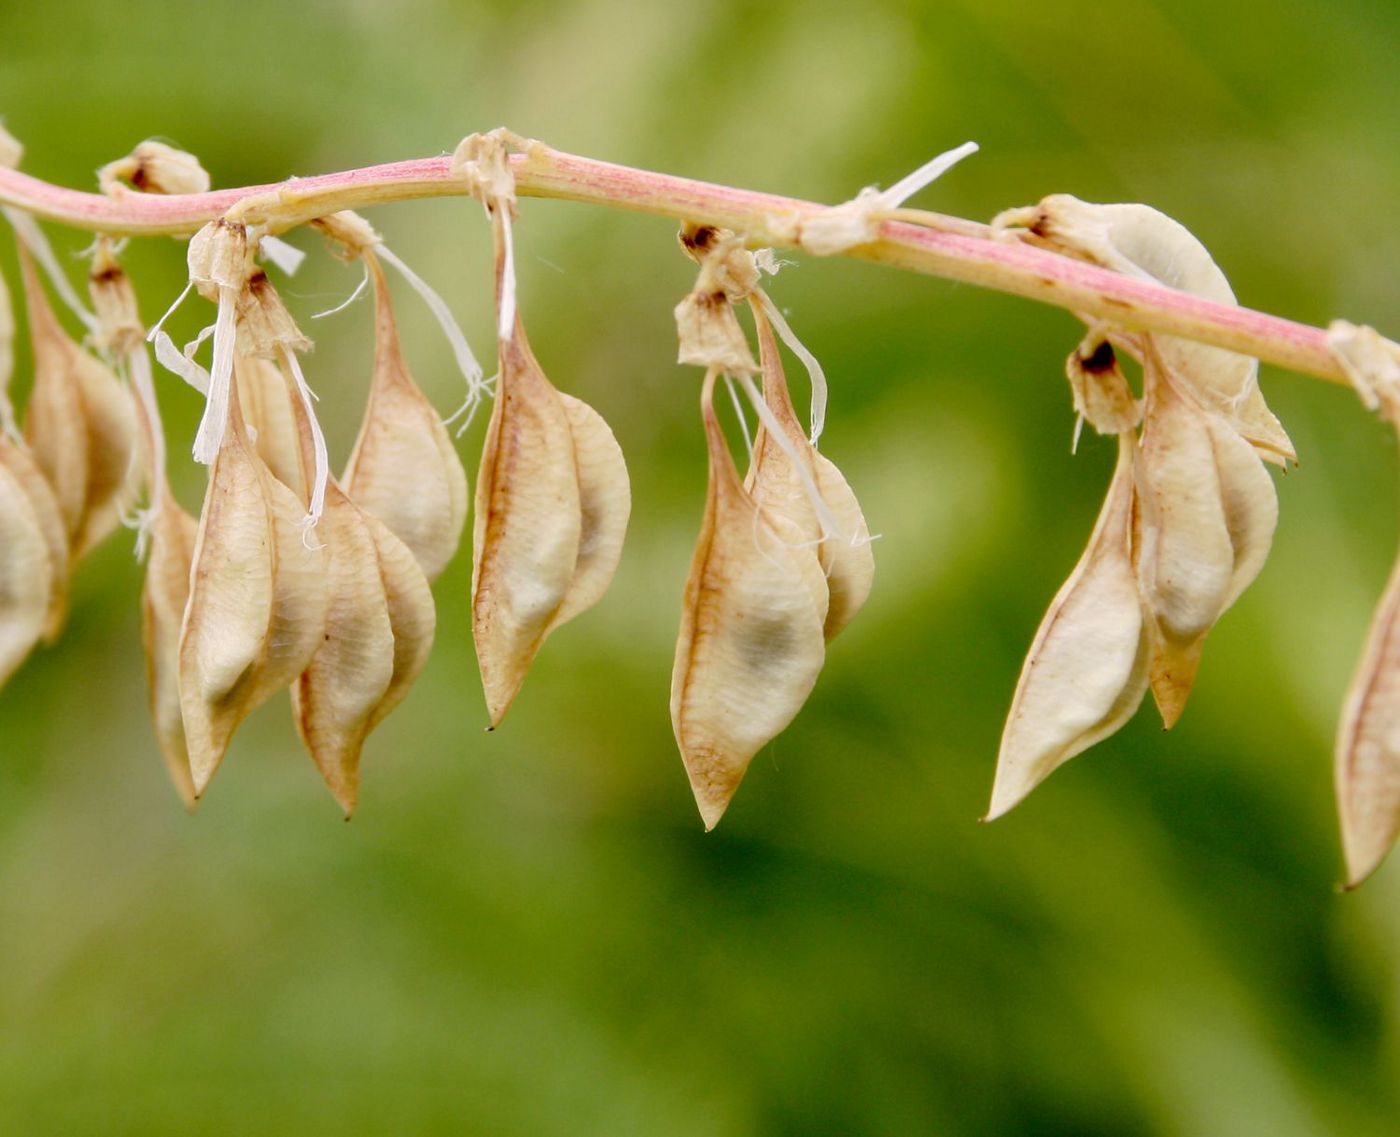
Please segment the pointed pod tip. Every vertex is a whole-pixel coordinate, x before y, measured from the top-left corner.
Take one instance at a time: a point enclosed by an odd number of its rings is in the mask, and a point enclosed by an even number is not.
[[[702,798],[697,795],[696,802],[706,833],[712,832],[718,824],[726,811],[729,803],[729,799]]]

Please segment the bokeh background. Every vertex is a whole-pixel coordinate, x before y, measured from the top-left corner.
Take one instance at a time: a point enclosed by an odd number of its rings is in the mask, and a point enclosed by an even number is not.
[[[1152,711],[1060,772],[1006,820],[981,828],[1002,719],[1031,633],[1087,537],[1112,463],[1111,445],[1088,437],[1075,458],[1062,360],[1079,335],[1070,316],[1014,299],[853,263],[801,260],[773,290],[833,380],[826,448],[856,488],[879,540],[877,592],[834,647],[811,704],[755,764],[722,826],[702,834],[669,730],[667,693],[677,609],[706,477],[693,372],[676,366],[670,308],[692,279],[669,221],[527,200],[518,229],[522,305],[536,352],[556,384],[591,401],[613,424],[631,466],[636,507],[627,551],[610,597],[549,642],[504,729],[487,737],[467,620],[468,551],[438,583],[440,642],[416,691],[367,746],[363,808],[347,826],[296,741],[283,698],[248,721],[198,814],[186,816],[165,781],[146,718],[132,540],[121,534],[83,565],[68,634],[32,659],[0,696],[0,1131],[29,1134],[429,1133],[526,1135],[1384,1135],[1400,1119],[1400,860],[1355,894],[1342,896],[1329,758],[1337,709],[1396,544],[1396,443],[1344,390],[1266,369],[1265,388],[1303,458],[1280,485],[1283,517],[1271,564],[1213,635],[1189,713],[1166,735]],[[1060,190],[1092,200],[1145,200],[1181,219],[1212,248],[1245,303],[1318,324],[1338,314],[1400,332],[1400,9],[1390,0],[1179,0],[675,3],[414,0],[216,5],[7,2],[0,6],[0,114],[28,147],[26,170],[71,186],[151,134],[197,152],[222,186],[448,151],[464,133],[501,124],[594,157],[838,202],[971,137],[984,148],[918,201],[980,219]],[[373,213],[392,247],[439,287],[489,360],[488,239],[478,207],[438,200]],[[340,460],[355,432],[369,371],[367,307],[316,322],[309,372]],[[445,414],[461,399],[446,347],[420,304],[399,295],[409,361]],[[346,296],[357,276],[303,236],[314,257],[285,290],[303,317]],[[153,239],[128,255],[150,320],[181,287],[180,247]],[[162,385],[180,496],[196,509],[203,476],[186,458],[198,397],[167,376]],[[208,318],[191,303],[174,324],[178,337]],[[483,422],[461,441],[473,470]]]

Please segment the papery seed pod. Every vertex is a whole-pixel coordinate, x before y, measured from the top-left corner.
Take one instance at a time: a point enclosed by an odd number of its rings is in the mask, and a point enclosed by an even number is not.
[[[176,503],[168,487],[164,485],[150,523],[149,551],[142,597],[142,628],[151,715],[158,743],[172,782],[187,808],[192,808],[197,797],[191,769],[179,689],[181,628],[189,596],[191,571],[199,522]],[[163,472],[156,475],[163,481]]]
[[[1335,782],[1349,887],[1356,887],[1378,867],[1400,835],[1400,558],[1395,566],[1371,622],[1365,649],[1347,692],[1336,743]]]
[[[43,635],[46,642],[52,642],[62,629],[67,617],[70,568],[70,549],[66,530],[57,500],[49,483],[32,455],[24,445],[0,432],[0,464],[24,491],[33,510],[47,549],[50,579],[48,612],[45,621]]]
[[[298,442],[294,397],[282,372],[274,362],[257,356],[241,355],[235,359],[234,369],[244,421],[251,428],[250,439],[256,452],[276,478],[305,501],[308,494],[307,479]]]
[[[365,255],[376,298],[376,357],[365,417],[344,473],[343,488],[361,508],[378,518],[409,547],[430,582],[441,573],[457,549],[467,514],[468,491],[467,476],[451,439],[434,408],[417,387],[402,357],[391,299],[376,257]]]
[[[49,552],[40,523],[29,497],[20,482],[4,464],[0,462],[0,686],[23,661],[44,632],[49,610],[52,581]]]
[[[671,688],[671,721],[706,830],[716,826],[755,754],[791,722],[814,686],[824,658],[823,610],[812,600],[822,573],[814,549],[789,545],[742,485],[713,407],[714,371],[709,371],[701,395],[710,467],[706,510],[686,586]]]
[[[790,519],[797,540],[813,543],[826,580],[820,601],[828,643],[847,625],[867,599],[873,583],[874,563],[868,527],[855,495],[838,468],[810,443],[800,424],[788,389],[772,327],[760,304],[752,306],[759,339],[764,401],[783,430],[789,447],[803,459],[811,486],[795,467],[791,455],[762,427],[754,441],[754,461],[744,486],[770,514]],[[836,532],[825,533],[810,493],[814,488]]]
[[[1005,814],[1060,765],[1117,730],[1137,711],[1148,686],[1148,640],[1131,550],[1135,443],[1130,432],[1119,436],[1119,457],[1109,491],[1085,553],[1050,605],[1024,662],[1001,743],[988,821]]]
[[[1207,412],[1206,417],[1220,483],[1225,520],[1233,552],[1233,563],[1230,581],[1222,606],[1222,613],[1230,608],[1261,571],[1271,548],[1278,517],[1278,500],[1274,483],[1263,463],[1261,454],[1238,434],[1229,423],[1220,416]]]
[[[136,425],[130,397],[108,368],[73,342],[57,321],[26,253],[20,253],[34,359],[34,381],[24,430],[37,462],[53,488],[69,534],[72,558],[78,559],[115,528],[134,493],[138,467],[134,460]]]
[[[1058,248],[1117,271],[1149,279],[1223,304],[1237,303],[1228,281],[1202,244],[1184,226],[1156,210],[1142,204],[1091,204],[1061,193],[1046,198],[1035,208],[1021,212],[1031,231]],[[1268,460],[1281,464],[1296,462],[1296,452],[1277,418],[1269,410],[1257,385],[1258,360],[1221,349],[1172,336],[1153,335],[1163,363],[1196,390],[1208,408],[1223,415]]]
[[[559,395],[546,378],[533,355],[517,317],[512,337],[501,341],[497,392],[478,474],[474,525],[472,625],[481,675],[492,728],[501,722],[569,591],[578,563],[582,530],[582,508],[570,418]]]
[[[1176,389],[1168,377],[1149,367],[1148,409],[1140,449],[1138,530],[1136,545],[1137,569],[1142,595],[1152,615],[1153,655],[1151,667],[1152,690],[1166,727],[1173,726],[1181,712],[1195,679],[1204,639],[1230,599],[1235,573],[1235,553],[1225,509],[1224,492],[1207,414]]]
[[[580,503],[580,536],[576,562],[565,596],[549,625],[551,631],[599,602],[611,583],[621,556],[631,508],[630,485],[623,454],[605,420],[590,405],[561,391],[557,394],[565,410],[573,446]]]
[[[293,711],[299,734],[347,817],[353,812],[358,799],[360,753],[371,716],[389,688],[394,665],[394,638],[374,540],[359,508],[331,480],[326,489],[325,508],[316,530],[326,546],[328,606],[324,637],[307,667],[292,686]]]
[[[306,668],[325,634],[327,602],[324,550],[304,540],[301,524],[305,510],[292,491],[271,475],[248,441],[235,387],[231,388],[225,433],[212,468],[194,552],[190,598],[185,612],[180,645],[180,692],[194,786],[201,795],[218,766],[237,725],[270,695],[294,681]]]
[[[373,515],[365,513],[364,517],[375,545],[381,582],[384,589],[394,641],[392,670],[389,684],[382,698],[370,713],[365,729],[367,734],[402,702],[426,665],[435,636],[436,614],[431,589],[411,550]]]

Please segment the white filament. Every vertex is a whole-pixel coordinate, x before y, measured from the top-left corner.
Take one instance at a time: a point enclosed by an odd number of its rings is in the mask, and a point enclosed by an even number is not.
[[[265,235],[259,240],[259,249],[263,257],[288,276],[295,274],[307,256],[306,252],[275,236]]]
[[[18,236],[43,269],[58,296],[90,333],[99,331],[99,323],[95,315],[82,303],[59,264],[45,234],[33,217],[10,207],[3,207],[3,213]]]
[[[366,264],[361,279],[355,288],[344,301],[331,308],[312,314],[311,319],[320,319],[337,314],[349,307],[365,292],[370,280],[370,273]]]
[[[964,158],[978,151],[979,147],[975,142],[969,141],[932,159],[890,187],[878,194],[881,204],[887,208],[895,208],[940,177]]]
[[[183,352],[176,348],[169,334],[158,328],[153,329],[146,339],[153,343],[156,358],[162,367],[179,377],[207,398],[210,388],[209,373],[193,359],[193,355],[214,330],[212,325],[201,330],[196,339],[186,344]]]
[[[498,202],[495,210],[501,222],[504,246],[504,262],[498,316],[498,338],[503,342],[508,342],[512,339],[516,314],[516,278],[513,245],[513,237],[509,206],[503,202]]]
[[[809,373],[811,392],[809,441],[816,446],[823,431],[828,399],[828,383],[820,363],[797,337],[773,301],[761,288],[756,293],[770,322],[781,339],[803,363]]]
[[[207,402],[194,444],[193,457],[199,464],[210,465],[214,461],[222,442],[227,423],[234,357],[236,325],[235,318],[237,290],[221,285],[218,289],[218,309],[213,334],[213,354],[209,377]]]
[[[749,460],[752,461],[753,455],[753,443],[743,406],[740,400],[731,375],[725,374],[724,379],[740,428]]]
[[[313,406],[316,397],[307,383],[295,353],[288,345],[282,343],[279,347],[284,362],[291,374],[308,421],[313,441],[314,469],[308,513],[303,523],[303,541],[309,544],[310,532],[322,517],[329,472],[328,451],[324,436]]]
[[[818,519],[824,538],[838,538],[852,545],[861,543],[857,535],[844,533],[823,498],[812,474],[808,458],[798,450],[772,412],[749,374],[739,374],[738,378],[766,431],[790,459]]]
[[[375,248],[375,253],[396,269],[419,295],[437,320],[451,346],[459,368],[467,384],[467,399],[464,405],[474,411],[476,406],[491,393],[490,385],[485,381],[483,370],[470,348],[465,336],[442,297],[384,244],[380,243]]]

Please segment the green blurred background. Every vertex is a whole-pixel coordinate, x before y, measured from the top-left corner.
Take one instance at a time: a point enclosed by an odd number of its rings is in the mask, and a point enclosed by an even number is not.
[[[424,679],[367,746],[362,810],[347,826],[296,741],[283,698],[248,721],[199,813],[186,817],[166,783],[146,718],[132,540],[121,534],[83,565],[68,634],[29,662],[0,696],[0,1132],[21,1134],[450,1133],[525,1135],[1029,1134],[1386,1135],[1400,1119],[1400,859],[1355,895],[1342,895],[1329,757],[1337,708],[1396,544],[1395,440],[1344,391],[1265,369],[1266,390],[1303,457],[1280,486],[1284,516],[1270,567],[1213,635],[1189,714],[1168,736],[1151,711],[1058,774],[1006,820],[980,828],[1003,716],[1038,616],[1079,554],[1105,486],[1113,448],[1090,437],[1073,460],[1062,359],[1079,335],[1069,316],[1027,302],[853,263],[803,260],[773,290],[833,380],[826,450],[845,470],[880,538],[876,594],[834,648],[811,704],[755,765],[720,829],[702,834],[669,730],[667,691],[678,603],[705,482],[694,373],[676,366],[670,309],[692,279],[668,221],[527,200],[518,227],[522,306],[537,354],[556,384],[591,401],[613,424],[631,466],[636,504],[628,551],[606,602],[549,641],[505,728],[488,737],[467,624],[467,552],[438,583],[440,639]],[[595,157],[822,200],[840,201],[971,137],[984,147],[918,202],[980,219],[1060,190],[1092,200],[1145,200],[1181,219],[1210,246],[1245,303],[1316,323],[1340,314],[1399,332],[1400,12],[1393,0],[1181,0],[685,3],[398,0],[220,5],[7,0],[0,8],[0,108],[37,176],[88,188],[94,168],[152,134],[197,152],[222,186],[448,151],[464,133],[500,124]],[[487,228],[475,205],[438,200],[373,213],[391,246],[443,291],[489,359]],[[307,366],[340,459],[357,425],[369,368],[364,305],[308,326],[319,343]],[[446,348],[421,306],[399,295],[409,361],[444,413],[461,399]],[[342,299],[357,278],[307,235],[292,238],[317,254],[285,289],[301,316]],[[158,239],[133,246],[129,261],[152,320],[181,286],[180,248]],[[180,496],[195,509],[203,474],[187,460],[198,396],[162,377]],[[177,338],[208,317],[191,303],[175,323]],[[481,422],[461,442],[472,469]]]

